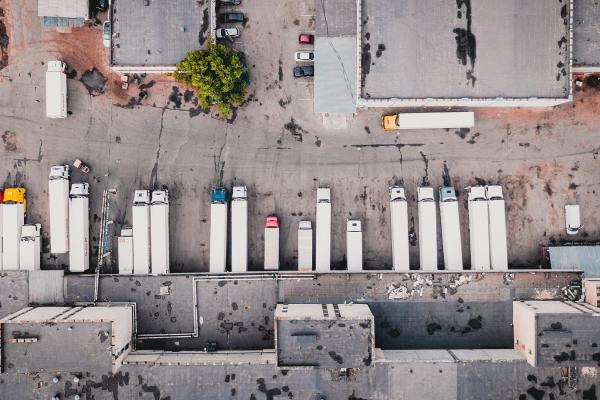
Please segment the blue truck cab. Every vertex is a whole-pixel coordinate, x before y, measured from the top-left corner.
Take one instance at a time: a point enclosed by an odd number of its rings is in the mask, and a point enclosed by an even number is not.
[[[227,191],[225,188],[221,187],[217,187],[212,189],[211,194],[211,203],[226,203],[227,201]]]
[[[440,202],[458,201],[457,200],[457,199],[454,187],[449,186],[451,187],[440,187],[439,190],[439,196]]]

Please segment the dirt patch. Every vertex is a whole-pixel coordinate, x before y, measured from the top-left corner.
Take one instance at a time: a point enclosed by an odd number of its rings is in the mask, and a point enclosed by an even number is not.
[[[85,71],[82,75],[80,80],[84,85],[88,91],[91,95],[96,96],[104,93],[105,87],[108,79],[95,67],[93,69]]]
[[[2,140],[4,145],[5,151],[10,152],[15,152],[17,149],[17,136],[15,132],[10,131],[6,130],[2,135]]]
[[[294,118],[291,118],[290,122],[289,122],[284,125],[284,129],[291,133],[295,140],[302,142],[303,140],[303,134],[307,134],[308,132],[295,122]]]

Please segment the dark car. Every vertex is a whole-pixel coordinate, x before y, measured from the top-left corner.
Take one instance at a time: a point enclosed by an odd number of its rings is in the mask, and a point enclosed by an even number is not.
[[[314,35],[310,34],[300,34],[299,37],[299,43],[302,44],[313,44],[314,42]]]
[[[294,77],[303,77],[314,76],[314,67],[312,66],[298,66],[293,69],[293,73]]]
[[[240,12],[229,12],[227,13],[223,13],[219,15],[219,19],[221,23],[233,23],[237,22],[241,23],[244,22],[244,14]]]
[[[220,5],[229,6],[234,6],[239,5],[241,4],[241,0],[221,0],[219,1]]]

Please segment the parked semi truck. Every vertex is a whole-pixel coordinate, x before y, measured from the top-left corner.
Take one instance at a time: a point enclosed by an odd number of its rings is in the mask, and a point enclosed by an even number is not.
[[[48,61],[47,65],[46,80],[46,114],[48,118],[67,118],[67,80],[66,71],[67,67],[65,63],[61,61]]]
[[[89,183],[76,183],[71,186],[70,196],[69,217],[69,272],[80,273],[89,269]]]
[[[20,267],[20,244],[22,227],[24,224],[24,203],[4,203],[2,209],[2,223],[3,241],[2,264],[4,270],[18,270]]]
[[[505,201],[503,196],[502,187],[497,185],[485,186],[489,215],[489,232],[490,254],[490,263],[491,269],[498,270],[503,270],[508,268],[507,250],[506,219],[505,210]]]
[[[21,187],[15,188],[7,188],[2,191],[0,189],[0,198],[2,203],[11,204],[21,204],[23,214],[27,212],[26,205],[26,189]],[[3,267],[3,257],[4,259],[3,250],[5,247],[8,252],[14,252],[15,250],[3,246],[2,234],[3,228],[2,216],[3,210],[2,212],[1,208],[4,204],[0,204],[0,271]],[[15,241],[11,236],[8,240],[10,242]],[[12,235],[13,233],[9,231],[6,235]],[[24,214],[22,219],[24,220]],[[7,257],[11,257],[10,255]]]
[[[442,236],[442,240],[445,270],[461,270],[463,269],[460,227],[458,208],[458,203],[454,187],[439,187],[439,201]]]
[[[424,129],[449,128],[472,128],[474,125],[474,112],[432,112],[430,113],[402,113],[383,116],[383,124],[384,130]]]
[[[150,192],[147,190],[135,190],[132,209],[133,251],[133,274],[144,275],[150,273]]]
[[[232,191],[231,204],[231,272],[243,272],[247,271],[248,263],[248,227],[247,188],[244,186],[234,186]]]
[[[393,269],[397,271],[410,271],[409,256],[408,227],[408,218],[407,203],[404,188],[397,186],[393,186],[389,188],[390,200],[390,206],[392,250],[392,259]]]
[[[209,271],[215,273],[221,273],[226,271],[227,239],[227,190],[222,187],[212,188],[211,195],[211,215],[210,230],[209,253]]]
[[[167,190],[156,190],[152,192],[150,208],[151,236],[150,240],[151,250],[151,271],[153,275],[168,274],[170,269],[169,238],[169,195]]]
[[[266,218],[264,233],[264,270],[279,270],[279,218],[275,215],[271,215]]]
[[[307,220],[299,221],[298,232],[298,271],[303,272],[310,272],[313,268],[313,233],[311,221]]]
[[[19,253],[20,259],[20,270],[25,270],[32,271],[40,269],[41,243],[41,224],[27,224],[22,226],[21,233]]]
[[[418,214],[418,234],[420,265],[420,269],[426,271],[436,271],[438,266],[437,230],[437,218],[436,205],[434,195],[434,189],[431,187],[417,187]]]
[[[360,220],[347,220],[347,227],[346,237],[347,249],[346,253],[347,261],[347,271],[362,271],[363,267],[362,235],[362,228]]]
[[[122,227],[120,235],[118,238],[118,270],[119,274],[133,274],[133,231],[132,227]]]
[[[331,193],[329,188],[317,188],[316,220],[315,271],[330,271],[331,239]]]
[[[485,187],[481,186],[475,186],[467,189],[468,193],[469,232],[470,242],[471,270],[490,270],[490,253],[489,230],[488,204],[485,191]]]
[[[69,237],[68,233],[69,217],[69,189],[70,169],[69,165],[59,165],[51,167],[49,177],[49,211],[50,233],[50,252],[56,254],[68,253],[69,249]]]

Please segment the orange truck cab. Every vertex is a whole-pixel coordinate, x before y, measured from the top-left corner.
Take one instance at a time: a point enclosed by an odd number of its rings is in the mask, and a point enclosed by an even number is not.
[[[22,203],[24,206],[24,211],[27,212],[26,201],[26,188],[6,188],[3,193],[3,203]]]
[[[384,130],[394,130],[398,129],[398,126],[397,121],[398,117],[397,113],[392,115],[384,115],[383,118],[383,124]]]

